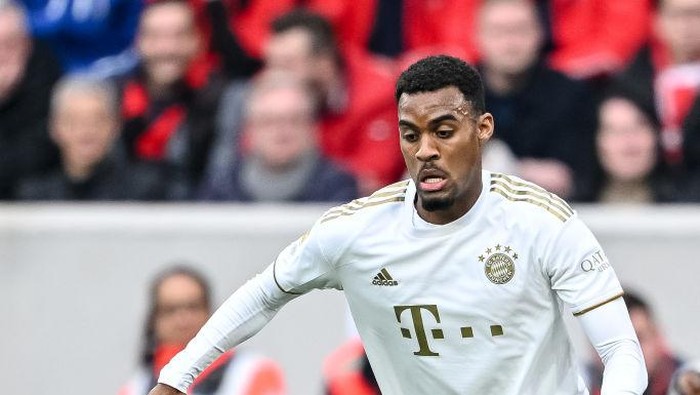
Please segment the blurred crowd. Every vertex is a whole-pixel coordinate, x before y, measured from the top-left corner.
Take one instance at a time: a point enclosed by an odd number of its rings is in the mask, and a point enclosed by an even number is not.
[[[298,202],[345,201],[367,194],[405,176],[398,141],[394,81],[405,66],[426,55],[444,53],[471,61],[481,72],[486,90],[486,106],[496,119],[495,137],[486,148],[486,168],[516,174],[568,199],[583,202],[700,202],[700,0],[350,0],[0,0],[0,199],[8,201],[106,200],[171,201],[275,201]]]

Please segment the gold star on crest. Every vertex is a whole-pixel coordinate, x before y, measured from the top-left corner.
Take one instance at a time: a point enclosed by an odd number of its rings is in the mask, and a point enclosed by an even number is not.
[[[512,250],[510,246],[506,246],[504,250],[506,253],[510,253],[511,249]]]
[[[498,244],[495,246],[495,250],[498,251],[502,250],[501,249],[501,245],[499,244]]]
[[[478,258],[480,262],[483,262],[485,259],[486,258],[482,255],[481,254]]]
[[[492,249],[491,248],[487,248],[486,250],[486,254],[490,254],[492,253]]]
[[[518,255],[517,253],[513,253],[513,256],[512,256],[514,260],[517,260],[518,259]]]

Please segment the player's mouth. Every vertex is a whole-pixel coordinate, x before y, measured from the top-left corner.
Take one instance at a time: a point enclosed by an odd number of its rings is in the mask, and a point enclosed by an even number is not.
[[[421,171],[419,179],[419,186],[421,191],[428,192],[434,192],[442,190],[446,186],[448,181],[443,172],[436,169],[429,169]]]

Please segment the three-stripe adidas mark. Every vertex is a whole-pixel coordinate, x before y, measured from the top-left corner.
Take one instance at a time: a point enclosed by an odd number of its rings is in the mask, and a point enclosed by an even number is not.
[[[387,268],[383,268],[373,279],[372,284],[380,286],[394,286],[398,285],[398,281],[394,280],[386,269]]]

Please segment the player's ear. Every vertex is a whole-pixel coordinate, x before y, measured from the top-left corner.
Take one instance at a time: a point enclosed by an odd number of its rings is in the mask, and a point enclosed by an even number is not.
[[[477,136],[481,145],[488,141],[491,137],[493,133],[494,129],[494,119],[491,113],[486,112],[478,117],[477,122]]]

